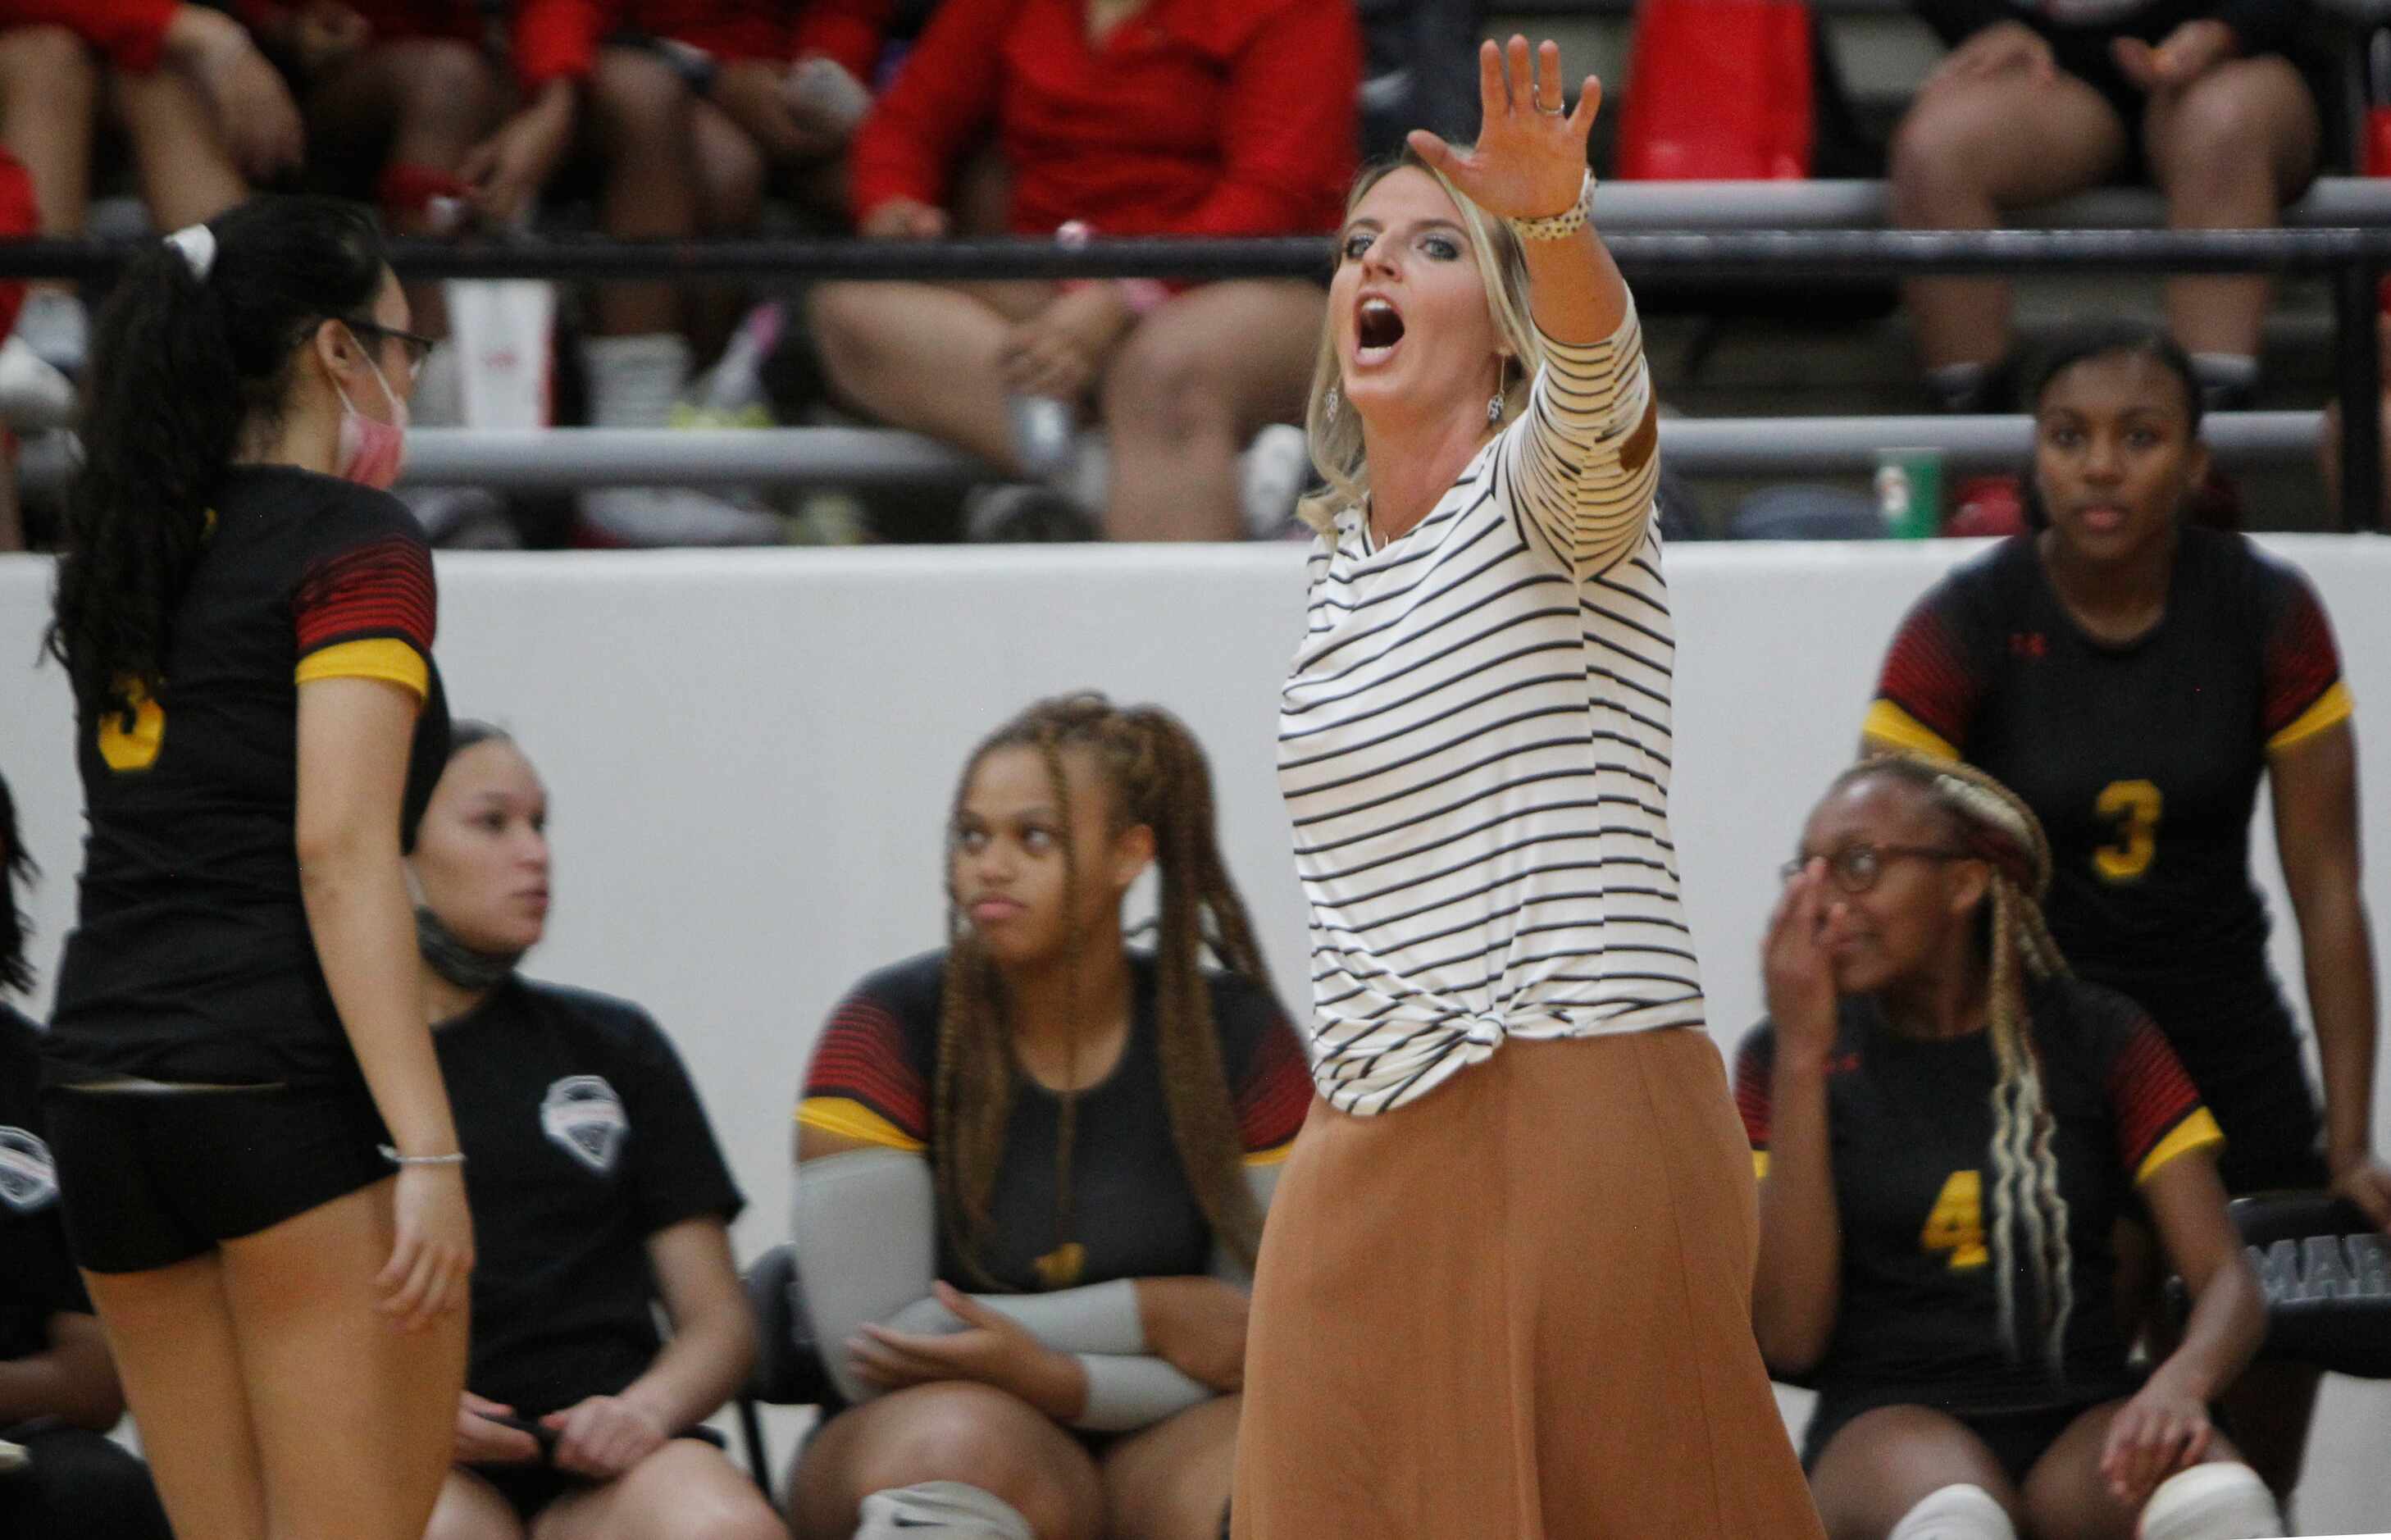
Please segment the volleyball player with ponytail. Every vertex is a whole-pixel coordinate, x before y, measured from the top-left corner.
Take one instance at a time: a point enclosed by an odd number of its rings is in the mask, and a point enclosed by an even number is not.
[[[2283,1532],[2267,1488],[2209,1424],[2207,1408],[2245,1367],[2263,1338],[2262,1298],[2226,1212],[2216,1124],[2155,1026],[2125,997],[2071,977],[2038,909],[2050,877],[2050,847],[2026,805],[1987,775],[1966,766],[1893,755],[1846,770],[1810,816],[1765,947],[1769,1018],[1742,1047],[1736,1085],[1761,1184],[1761,1249],[1753,1318],[1762,1351],[1779,1378],[1804,1378],[1821,1392],[1803,1453],[1827,1533],[1838,1540],[2011,1540],[2015,1536],[2237,1540]],[[2114,1295],[2113,1226],[2139,1202],[2193,1301],[2180,1345],[2138,1385]]]
[[[50,647],[71,677],[88,824],[77,927],[68,940],[44,1056],[52,1143],[70,1233],[175,1531],[208,1540],[288,1535],[420,1540],[447,1465],[466,1352],[465,1294],[473,1249],[455,1131],[426,1022],[401,855],[445,759],[447,717],[431,656],[435,601],[429,554],[410,515],[383,491],[398,472],[407,397],[421,347],[369,214],[351,204],[262,198],[136,254],[100,316],[91,368],[84,463],[70,492]]]
[[[984,741],[967,761],[950,827],[950,947],[870,976],[834,1012],[815,1053],[797,1116],[797,1243],[807,1311],[835,1382],[858,1406],[832,1420],[798,1463],[790,1509],[808,1540],[914,1532],[1020,1540],[1121,1534],[1210,1540],[1221,1527],[1238,1417],[1248,1276],[1273,1179],[1312,1098],[1299,1044],[1268,989],[1249,923],[1217,848],[1209,773],[1193,736],[1169,713],[1082,693],[1039,702]],[[1126,950],[1119,915],[1126,892],[1150,866],[1159,876],[1158,936],[1152,953]]]

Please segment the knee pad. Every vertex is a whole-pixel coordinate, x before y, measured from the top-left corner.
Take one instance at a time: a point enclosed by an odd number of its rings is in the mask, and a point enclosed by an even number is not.
[[[1915,1505],[1892,1529],[1886,1540],[2017,1540],[2017,1532],[2006,1510],[1986,1490],[1973,1483],[1956,1483],[1937,1489]]]
[[[863,1500],[854,1540],[911,1540],[916,1536],[945,1536],[951,1540],[1037,1540],[1025,1517],[1003,1500],[980,1488],[958,1482],[935,1481],[872,1493]]]
[[[2236,1461],[2196,1465],[2161,1482],[2142,1509],[2138,1531],[2140,1540],[2258,1540],[2285,1534],[2281,1515],[2270,1492],[2251,1468]]]

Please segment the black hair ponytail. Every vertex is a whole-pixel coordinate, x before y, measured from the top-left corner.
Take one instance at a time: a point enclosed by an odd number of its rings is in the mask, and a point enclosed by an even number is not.
[[[46,649],[65,666],[84,719],[132,706],[128,687],[159,694],[170,621],[206,539],[209,507],[245,435],[271,428],[284,411],[295,352],[323,319],[368,315],[387,265],[381,232],[364,205],[321,198],[260,197],[210,222],[214,252],[203,273],[173,243],[151,242],[130,262],[97,317],[84,415],[84,460],[66,497],[64,543]]]

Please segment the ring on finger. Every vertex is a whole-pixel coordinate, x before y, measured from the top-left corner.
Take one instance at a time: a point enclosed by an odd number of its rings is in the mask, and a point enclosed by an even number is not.
[[[1566,102],[1546,106],[1539,93],[1532,97],[1532,104],[1538,112],[1544,115],[1563,115],[1566,110]]]

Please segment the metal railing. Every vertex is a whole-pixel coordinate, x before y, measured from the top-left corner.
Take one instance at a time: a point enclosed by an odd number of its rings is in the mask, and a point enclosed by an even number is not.
[[[584,428],[533,430],[417,429],[409,434],[407,483],[420,485],[477,485],[495,490],[575,489],[621,485],[843,486],[969,484],[995,474],[989,464],[932,438],[891,429],[806,428],[626,430]],[[1957,470],[2013,470],[2023,466],[2031,450],[2032,422],[2024,416],[1668,419],[1661,426],[1662,452],[1671,467],[1694,475],[1831,473],[1866,469],[1885,447],[1933,447]],[[2211,414],[2203,435],[2221,463],[2237,467],[2305,459],[2313,453],[2322,415],[2315,410]],[[27,460],[23,478],[30,489],[54,490],[67,471],[63,460]]]
[[[2391,263],[2391,226],[2250,230],[2000,230],[1989,231],[1781,230],[1623,231],[1605,240],[1632,282],[1672,286],[1732,280],[1828,288],[1922,274],[2100,271],[2322,273],[2332,281],[2337,327],[2335,393],[2342,405],[2343,516],[2346,527],[2374,529],[2381,517],[2380,380],[2374,330],[2377,285]],[[566,279],[953,280],[1128,277],[1211,278],[1324,275],[1328,269],[1331,243],[1324,237],[1247,239],[1103,239],[1072,249],[1036,239],[866,242],[850,239],[623,242],[592,239],[478,244],[399,242],[394,259],[403,275],[422,278],[543,277]],[[122,264],[129,248],[102,242],[32,240],[0,244],[0,278],[103,276]],[[1720,420],[1703,430],[1737,434],[1737,420]]]

